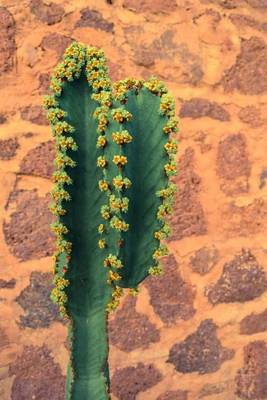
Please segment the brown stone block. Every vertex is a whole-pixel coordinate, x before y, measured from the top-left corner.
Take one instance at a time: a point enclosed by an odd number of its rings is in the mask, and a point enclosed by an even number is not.
[[[144,349],[149,347],[150,344],[160,341],[160,331],[151,323],[146,315],[136,312],[135,305],[136,307],[136,298],[128,296],[124,302],[123,307],[117,311],[114,319],[109,322],[109,335],[110,343],[122,350],[128,352],[140,348]]]
[[[211,284],[206,288],[205,293],[209,300],[212,304],[236,302],[243,302],[255,299],[263,294],[267,288],[267,277],[262,266],[259,265],[255,257],[249,249],[242,249],[241,255],[236,255],[232,260],[224,265],[222,275],[216,283]]]
[[[191,334],[183,341],[172,346],[169,353],[168,363],[174,364],[176,371],[183,373],[188,373],[197,372],[200,374],[206,374],[218,371],[222,363],[233,358],[234,354],[234,350],[223,347],[216,334],[217,326],[212,320],[209,319],[202,321],[197,330]]]

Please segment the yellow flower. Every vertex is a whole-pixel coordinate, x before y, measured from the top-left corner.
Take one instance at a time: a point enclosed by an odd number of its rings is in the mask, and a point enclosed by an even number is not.
[[[102,249],[106,247],[106,243],[105,239],[100,239],[98,242],[99,249],[100,248]]]
[[[125,165],[127,162],[127,157],[122,155],[116,155],[113,157],[113,161],[116,165],[121,166]]]
[[[104,229],[104,224],[100,224],[98,227],[98,231],[101,235],[103,233],[105,228]]]
[[[110,270],[108,275],[108,279],[107,281],[110,285],[113,281],[117,281],[121,279],[121,276],[116,272],[114,272]]]
[[[121,145],[125,143],[130,143],[132,141],[132,137],[127,130],[125,130],[118,132],[114,132],[112,133],[112,137],[113,141],[119,145]]]
[[[99,156],[97,159],[97,166],[100,167],[104,168],[107,164],[107,161],[104,156]]]
[[[105,137],[105,136],[102,135],[98,137],[97,141],[97,145],[96,145],[98,148],[103,147],[106,145],[107,141]]]
[[[104,180],[100,180],[98,184],[99,185],[99,189],[102,191],[104,191],[108,190],[108,182]]]

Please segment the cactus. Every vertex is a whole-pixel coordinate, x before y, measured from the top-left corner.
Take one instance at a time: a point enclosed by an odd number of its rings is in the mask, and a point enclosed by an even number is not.
[[[163,271],[158,259],[168,253],[161,241],[171,233],[165,219],[172,210],[172,201],[175,188],[169,177],[176,173],[175,160],[177,144],[172,137],[178,130],[178,121],[175,115],[173,99],[162,82],[153,77],[147,80],[126,79],[113,84],[108,76],[108,69],[103,51],[74,41],[65,51],[63,59],[53,71],[50,87],[52,94],[44,96],[44,105],[55,141],[56,155],[54,162],[55,170],[53,176],[54,186],[51,192],[53,200],[49,208],[57,220],[50,226],[56,237],[56,250],[54,256],[54,287],[50,296],[58,305],[62,316],[69,319],[69,338],[71,353],[66,382],[66,400],[102,400],[110,398],[110,385],[108,361],[108,342],[107,323],[109,313],[117,308],[124,289],[129,287],[131,295],[136,295],[139,290],[138,286],[149,274],[160,275]]]

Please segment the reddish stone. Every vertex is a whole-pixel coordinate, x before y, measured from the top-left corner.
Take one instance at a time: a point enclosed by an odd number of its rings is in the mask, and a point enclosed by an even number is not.
[[[65,377],[62,375],[59,364],[55,363],[48,348],[45,345],[41,347],[28,346],[24,348],[22,355],[17,358],[15,362],[10,365],[10,374],[15,375],[12,386],[11,393],[11,400],[27,400],[32,399],[45,400],[49,399],[54,400],[64,400],[65,384]]]
[[[52,322],[60,319],[57,306],[50,300],[50,294],[53,287],[52,281],[53,277],[53,273],[43,273],[35,271],[31,273],[29,286],[22,290],[16,300],[23,309],[25,313],[25,315],[20,316],[20,325],[24,328],[48,328]]]
[[[203,3],[206,4],[213,3],[222,7],[222,8],[229,9],[233,9],[243,5],[243,0],[200,0],[202,4]]]
[[[204,117],[209,117],[221,121],[230,121],[230,115],[222,106],[215,102],[212,102],[206,99],[200,98],[194,98],[187,101],[184,101],[182,105],[179,113],[179,117],[182,118],[188,117],[194,119]]]
[[[267,176],[267,169],[263,169],[260,176],[260,181],[259,188],[262,189],[265,185],[266,181],[265,183]]]
[[[242,194],[248,192],[249,188],[248,178],[249,178],[251,170],[251,164],[248,158],[247,145],[245,136],[241,134],[232,134],[229,135],[219,142],[216,162],[217,164],[217,173],[221,179],[221,183],[220,187],[223,192],[229,196]]]
[[[7,118],[5,114],[1,113],[0,114],[0,124],[3,124],[7,122]]]
[[[54,32],[53,32],[44,36],[42,40],[40,45],[43,50],[48,50],[46,49],[52,50],[56,52],[59,58],[61,57],[64,52],[64,51],[73,41],[73,39],[67,36]]]
[[[12,138],[8,139],[0,140],[0,160],[9,160],[15,157],[17,150],[20,146],[17,138]]]
[[[1,350],[5,348],[5,347],[9,345],[9,341],[8,337],[6,333],[2,327],[0,327],[0,348]]]
[[[171,240],[178,240],[195,235],[198,236],[203,235],[207,233],[207,224],[203,209],[198,197],[201,185],[201,178],[194,172],[194,149],[188,147],[180,158],[178,165],[178,176],[174,179],[178,189],[175,196],[174,205],[174,212],[171,218],[172,233]]]
[[[217,282],[209,285],[205,290],[205,294],[208,298],[210,303],[214,304],[236,302],[243,302],[255,299],[263,294],[267,288],[267,276],[262,266],[259,265],[255,257],[249,249],[242,249],[242,252],[229,262],[224,265],[222,274]]]
[[[224,88],[225,92],[231,92],[235,89],[243,94],[256,95],[263,93],[267,90],[267,47],[265,41],[258,37],[254,36],[248,39],[241,38],[241,53],[237,56],[236,63],[231,68],[226,71],[220,83],[221,83]]]
[[[48,125],[49,123],[46,117],[45,112],[42,106],[36,105],[32,106],[28,106],[24,107],[20,110],[21,114],[21,118],[24,120],[29,121],[35,124],[40,125]]]
[[[241,320],[240,325],[240,333],[250,335],[248,334],[253,334],[266,331],[267,329],[267,308],[261,313],[257,314],[253,313],[247,316]]]
[[[103,18],[102,14],[98,11],[97,10],[93,10],[87,7],[87,8],[81,10],[81,15],[80,19],[76,22],[75,27],[75,28],[80,27],[89,27],[102,30],[104,31],[113,33],[114,31],[114,23],[107,20]]]
[[[173,391],[168,391],[164,393],[159,396],[158,396],[156,400],[187,400],[188,398],[187,391],[177,390]]]
[[[238,116],[241,121],[250,125],[251,127],[256,128],[263,125],[264,124],[264,120],[262,120],[261,115],[261,113],[259,109],[252,105],[251,106],[247,106],[243,108],[239,111]]]
[[[39,197],[36,190],[21,190],[13,193],[9,200],[9,204],[16,202],[16,210],[11,214],[9,222],[4,221],[3,229],[6,242],[14,256],[23,261],[49,256],[53,254],[55,247],[55,239],[52,233],[49,225],[54,221],[54,216],[49,212],[48,206],[51,201],[50,195],[48,194],[44,197]]]
[[[16,51],[15,34],[16,30],[15,21],[12,14],[8,9],[4,7],[0,7],[0,75],[11,70],[13,66],[14,62],[14,58]]]
[[[148,12],[155,13],[169,13],[175,11],[177,7],[176,1],[174,0],[166,0],[163,2],[160,0],[124,0],[123,3],[124,7],[129,9],[138,13]]]
[[[224,230],[227,234],[227,236],[235,237],[238,236],[249,237],[254,234],[258,234],[259,232],[263,232],[266,227],[267,219],[267,203],[264,199],[260,198],[255,198],[252,203],[243,206],[239,206],[232,202],[223,207],[222,212],[221,219]]]
[[[31,0],[29,5],[30,9],[31,12],[41,21],[47,24],[48,25],[52,25],[61,21],[65,13],[64,9],[62,5],[51,2],[47,4],[41,0]]]
[[[240,134],[232,134],[229,135],[219,142],[218,148],[217,159],[217,172],[220,177],[231,180],[239,177],[244,175],[249,176],[251,168],[248,159],[246,139],[244,135]]]
[[[238,28],[242,27],[240,26],[250,27],[257,30],[266,32],[267,30],[267,25],[266,23],[262,23],[254,18],[247,15],[241,14],[231,14],[229,17],[229,18],[234,25]]]
[[[267,396],[267,344],[263,341],[255,341],[248,344],[244,349],[244,363],[242,368],[237,372],[236,379],[236,390],[235,394],[242,400],[248,400],[265,399]]]
[[[211,248],[205,247],[201,248],[195,252],[194,257],[193,255],[190,259],[190,265],[192,269],[192,271],[201,274],[199,275],[204,275],[211,271],[211,270],[217,263],[219,259],[219,253],[216,247],[214,246],[209,247]]]
[[[144,284],[148,289],[150,296],[150,302],[153,307],[155,312],[167,326],[175,323],[179,320],[187,320],[193,317],[196,311],[193,305],[195,297],[195,290],[191,285],[184,281],[181,275],[175,259],[173,255],[170,255],[162,260],[164,268],[164,275],[155,277],[149,275],[145,280]]]
[[[12,279],[7,281],[8,280],[0,279],[0,289],[12,289],[14,288],[16,284],[16,281],[13,277]]]
[[[197,330],[186,338],[185,340],[172,346],[169,353],[169,357],[166,363],[170,363],[174,364],[176,371],[183,373],[188,373],[197,372],[200,374],[205,374],[215,372],[219,370],[223,362],[232,359],[234,355],[234,350],[223,347],[216,335],[217,325],[210,319],[202,321]]]
[[[41,73],[39,76],[39,87],[38,85],[39,94],[48,94],[49,92],[50,78],[51,78],[49,73]]]
[[[160,372],[155,368],[153,364],[146,365],[142,363],[138,363],[136,367],[131,366],[124,368],[120,369],[116,369],[112,377],[111,382],[111,392],[120,400],[135,400],[138,394],[145,391],[149,389],[155,385],[162,380],[162,376]]]
[[[208,383],[203,386],[199,393],[198,397],[199,399],[208,396],[219,394],[224,392],[227,388],[229,382],[220,382],[218,383],[214,383],[212,384]]]
[[[260,9],[264,9],[267,8],[267,0],[246,0],[247,3],[252,7]]]
[[[109,75],[113,82],[119,80],[123,79],[126,75],[125,72],[120,64],[116,64],[110,61],[108,61]]]
[[[111,344],[119,348],[124,351],[129,352],[140,347],[144,349],[149,347],[150,343],[154,343],[160,341],[160,334],[158,329],[156,329],[155,325],[151,323],[146,315],[136,312],[135,305],[136,307],[136,298],[129,296],[124,303],[122,308],[117,312],[114,319],[109,322],[109,337]]]
[[[54,166],[53,161],[55,157],[54,141],[46,141],[48,142],[43,142],[39,145],[28,152],[22,160],[20,164],[20,173],[29,175],[40,176],[46,178],[51,178],[54,170]]]

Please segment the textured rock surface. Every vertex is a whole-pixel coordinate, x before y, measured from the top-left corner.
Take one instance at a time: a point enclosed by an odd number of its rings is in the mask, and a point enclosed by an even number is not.
[[[30,11],[41,21],[49,25],[52,25],[61,21],[64,14],[64,7],[59,4],[58,4],[51,2],[48,4],[44,2],[41,0],[31,0],[29,5],[30,7]]]
[[[12,138],[8,139],[0,140],[0,160],[9,160],[13,158],[16,154],[17,150],[19,147],[19,143],[17,139],[18,138]]]
[[[20,173],[48,178],[51,178],[54,168],[53,162],[55,155],[54,147],[54,143],[51,139],[50,141],[44,142],[29,151],[22,160],[20,164]]]
[[[27,106],[22,108],[21,111],[21,118],[24,120],[32,122],[33,124],[42,125],[47,125],[48,123],[45,113],[42,107],[37,105],[33,106]]]
[[[162,277],[155,277],[151,276],[146,279],[145,284],[149,292],[151,304],[155,311],[166,325],[170,325],[179,320],[188,320],[194,315],[195,311],[193,304],[194,298],[195,296],[194,289],[191,285],[184,281],[179,271],[179,268],[172,254],[165,259],[163,264],[165,272]]]
[[[43,50],[52,50],[56,53],[59,58],[61,57],[66,47],[67,47],[71,44],[73,40],[69,37],[68,36],[59,34],[55,32],[56,33],[50,33],[43,37],[43,38],[40,45]]]
[[[195,98],[190,100],[183,103],[179,113],[180,118],[186,118],[184,117],[195,119],[203,117],[208,117],[216,120],[223,121],[229,121],[230,117],[228,112],[221,106],[215,102],[211,102],[206,99],[199,98]]]
[[[236,89],[238,91],[243,94],[257,95],[266,92],[267,88],[267,78],[266,74],[267,70],[267,47],[265,41],[257,36],[254,36],[248,39],[241,38],[241,50],[234,65],[230,69],[226,71],[222,79],[221,84],[226,92],[230,92]]]
[[[24,289],[22,291],[16,299],[19,305],[23,308],[25,315],[20,316],[20,323],[23,328],[27,327],[35,329],[39,327],[48,327],[52,321],[59,319],[56,305],[51,301],[50,297],[50,293],[53,286],[51,282],[53,277],[52,273],[46,273],[32,272],[30,278],[30,284]]]
[[[210,246],[212,247],[205,247],[201,248],[195,252],[195,253],[190,259],[190,264],[193,272],[195,272],[201,275],[206,275],[217,263],[219,259],[219,253],[218,249],[214,246]]]
[[[240,323],[240,333],[243,334],[252,334],[266,331],[267,329],[267,309],[264,310],[264,311],[258,314],[253,313],[249,315],[246,316]]]
[[[114,28],[114,24],[104,19],[100,12],[96,10],[88,8],[84,8],[86,9],[81,10],[81,16],[80,18],[76,23],[75,27],[89,27],[99,29],[108,32],[113,32]]]
[[[52,214],[48,211],[48,206],[51,201],[49,193],[44,197],[39,197],[35,189],[30,191],[23,191],[18,193],[14,202],[16,203],[16,209],[11,215],[9,221],[4,221],[4,225],[3,228],[6,242],[14,256],[23,261],[51,255],[54,248],[54,238],[50,230],[49,225],[53,221]]]
[[[200,374],[205,374],[215,372],[219,369],[224,361],[229,360],[234,357],[234,350],[223,347],[216,335],[216,326],[212,320],[203,320],[197,330],[186,338],[183,342],[177,343],[170,349],[169,357],[167,361],[168,363],[172,363],[177,371],[185,374],[186,373],[197,372]]]
[[[0,7],[0,75],[11,70],[13,66],[16,49],[15,37],[16,27],[15,21],[11,11],[4,7]]]
[[[229,262],[224,265],[222,274],[218,281],[210,285],[206,289],[206,294],[209,300],[212,304],[236,302],[243,302],[255,299],[265,292],[267,288],[267,276],[262,267],[258,263],[254,255],[249,250],[242,249],[242,253]]]
[[[138,313],[135,309],[136,299],[130,297],[125,302],[122,309],[117,313],[115,318],[109,323],[109,335],[111,344],[115,345],[120,349],[128,352],[140,348],[147,348],[150,343],[158,342],[160,338],[159,330],[156,329],[155,325],[150,322],[146,315]]]
[[[248,178],[250,177],[251,167],[248,157],[246,139],[244,135],[238,134],[233,134],[228,136],[219,142],[217,154],[217,172],[221,181],[220,189],[227,195],[239,195],[243,193],[248,192],[249,188]]]
[[[156,400],[186,400],[188,399],[186,391],[176,390],[178,391],[168,391],[159,396]]]
[[[112,400],[206,400],[262,400],[267,398],[266,345],[267,318],[266,305],[267,165],[266,160],[267,92],[267,0],[83,0],[29,0],[24,2],[1,0],[0,17],[0,235],[0,400],[64,400],[64,387],[69,348],[66,344],[67,327],[58,317],[49,297],[52,274],[53,237],[49,228],[52,218],[47,209],[53,168],[53,139],[41,105],[43,93],[47,93],[52,69],[60,59],[64,50],[73,39],[102,48],[107,56],[112,79],[117,80],[130,76],[146,78],[153,74],[165,81],[177,100],[177,114],[180,120],[177,187],[171,236],[167,243],[172,253],[162,261],[166,272],[160,277],[150,277],[142,285],[137,299],[125,295],[121,306],[110,319],[110,373],[113,383]],[[167,362],[172,348],[172,362]]]
[[[198,195],[201,189],[201,177],[195,172],[194,167],[195,151],[191,148],[187,148],[184,153],[180,157],[178,165],[179,175],[176,181],[179,190],[176,195],[174,207],[174,214],[172,218],[172,240],[178,240],[186,237],[204,235],[207,231],[207,224],[203,208],[200,202]]]
[[[10,365],[10,375],[15,375],[11,392],[11,400],[22,400],[35,399],[44,400],[48,398],[53,399],[64,399],[64,390],[65,378],[61,373],[59,365],[55,363],[47,347],[46,346],[38,347],[28,346],[23,349],[23,353],[18,357],[14,363]]]
[[[248,344],[244,349],[244,364],[242,368],[238,372],[236,377],[236,381],[237,387],[236,394],[239,398],[249,400],[259,399],[263,399],[267,397],[267,382],[266,378],[267,374],[267,347],[266,342],[262,341],[255,341]]]
[[[119,400],[135,400],[138,394],[147,390],[156,384],[160,381],[162,377],[160,372],[155,368],[153,364],[146,365],[142,363],[138,363],[136,367],[128,367],[121,369],[116,369],[113,375],[111,380],[111,384],[112,392],[117,396]]]

